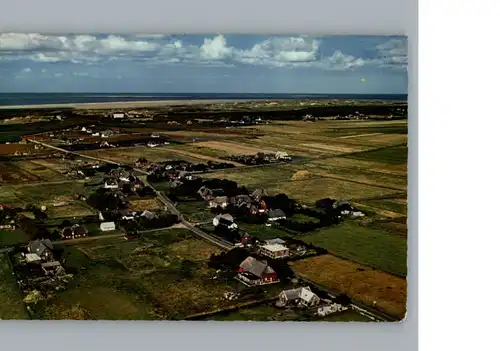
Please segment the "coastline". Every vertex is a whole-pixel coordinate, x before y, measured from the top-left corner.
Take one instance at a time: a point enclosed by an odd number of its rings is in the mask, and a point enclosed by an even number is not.
[[[0,106],[0,110],[19,109],[42,109],[59,108],[86,109],[104,109],[137,108],[153,108],[171,106],[196,105],[205,105],[221,103],[250,102],[248,101],[266,101],[264,100],[242,99],[201,99],[199,100],[158,100],[136,101],[97,102],[93,103],[72,103],[50,104],[26,105],[8,105]]]

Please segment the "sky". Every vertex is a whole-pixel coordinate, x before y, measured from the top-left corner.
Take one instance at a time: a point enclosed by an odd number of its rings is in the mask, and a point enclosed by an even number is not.
[[[90,92],[105,93],[118,92],[141,93],[240,93],[403,94],[407,94],[407,38],[400,36],[329,36],[285,35],[273,36],[251,35],[173,35],[151,34],[126,35],[118,34],[80,34],[54,35],[34,33],[0,33],[0,93],[19,92]]]

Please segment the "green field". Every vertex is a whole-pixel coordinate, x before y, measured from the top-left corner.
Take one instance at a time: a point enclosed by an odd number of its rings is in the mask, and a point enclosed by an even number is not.
[[[215,273],[213,269],[207,267],[205,262],[212,253],[219,253],[218,249],[203,241],[193,238],[188,230],[176,229],[168,232],[149,233],[138,240],[126,241],[121,238],[88,242],[65,248],[63,255],[65,268],[76,273],[68,289],[57,294],[57,299],[50,300],[37,308],[37,317],[41,319],[89,319],[124,320],[181,319],[189,315],[219,308],[221,303],[220,298],[225,291],[231,290],[236,281],[227,283],[211,280]],[[81,271],[82,266],[87,269]]]
[[[29,319],[29,316],[22,300],[22,296],[17,284],[15,276],[13,274],[7,253],[0,253],[0,319]]]
[[[211,221],[215,215],[211,212],[207,205],[206,201],[181,201],[176,204],[176,208],[185,216],[188,221],[193,222],[202,222]]]
[[[407,146],[396,146],[392,147],[386,147],[373,150],[355,153],[349,154],[343,157],[354,159],[381,162],[389,164],[402,164],[407,163],[408,154],[408,150]]]
[[[387,272],[402,276],[406,276],[407,266],[407,243],[404,237],[393,235],[383,230],[360,226],[356,221],[347,221],[339,225],[320,229],[311,233],[298,237],[302,240],[326,249],[333,254],[340,257],[352,260],[359,263],[374,267]]]
[[[19,244],[28,243],[30,239],[29,235],[24,232],[23,231],[18,229],[14,230],[10,230],[0,229],[0,247],[7,247]]]

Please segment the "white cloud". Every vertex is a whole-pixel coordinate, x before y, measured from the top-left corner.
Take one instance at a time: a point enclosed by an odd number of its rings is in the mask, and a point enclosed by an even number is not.
[[[22,72],[27,73],[31,72],[33,70],[30,68],[24,68],[23,67]]]
[[[73,72],[72,75],[78,77],[86,77],[90,75],[89,73],[85,72]]]
[[[369,58],[356,57],[337,50],[329,57],[323,57],[320,53],[321,40],[310,36],[271,37],[246,48],[240,48],[230,45],[225,37],[221,35],[205,38],[201,45],[195,45],[165,35],[145,34],[133,36],[110,35],[106,36],[79,35],[67,36],[55,36],[36,34],[4,33],[0,35],[0,60],[24,59],[44,63],[70,62],[77,64],[97,64],[102,61],[119,60],[136,60],[159,64],[179,64],[221,66],[225,67],[237,65],[258,65],[273,68],[295,68],[306,67],[327,70],[351,70],[367,67],[405,68],[407,64],[407,40],[391,39],[375,48],[376,56]]]
[[[204,43],[200,48],[200,55],[202,59],[211,60],[222,60],[230,57],[235,50],[227,45],[226,39],[221,35],[219,35],[212,39],[208,38],[204,39]]]
[[[63,75],[63,73],[62,73],[58,72],[60,73],[56,73],[55,72],[54,77],[62,77]]]

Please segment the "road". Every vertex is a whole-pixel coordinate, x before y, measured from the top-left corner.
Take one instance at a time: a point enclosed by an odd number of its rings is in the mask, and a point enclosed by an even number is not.
[[[229,250],[235,247],[234,245],[218,237],[205,232],[196,227],[191,223],[183,218],[182,214],[175,206],[172,201],[155,188],[147,181],[146,177],[143,177],[144,184],[152,188],[155,192],[159,200],[168,208],[170,212],[178,216],[180,220],[180,222],[184,227],[203,239],[219,247],[224,250]],[[351,307],[359,312],[368,316],[378,321],[392,321],[396,319],[358,302],[352,302]],[[27,138],[27,140],[41,145],[46,147],[77,156],[118,165],[122,165],[120,163],[113,161],[81,154],[53,146],[52,145]],[[96,240],[104,238],[110,238],[122,236],[124,234],[113,234],[115,235],[91,237],[61,241],[55,243],[72,243],[76,240],[86,241],[89,240]],[[325,291],[326,288],[311,280],[302,276],[298,277]],[[133,168],[139,173],[147,175],[148,173],[140,169]],[[335,297],[335,292],[328,290],[328,293]],[[261,167],[265,165],[259,165],[257,167]]]

